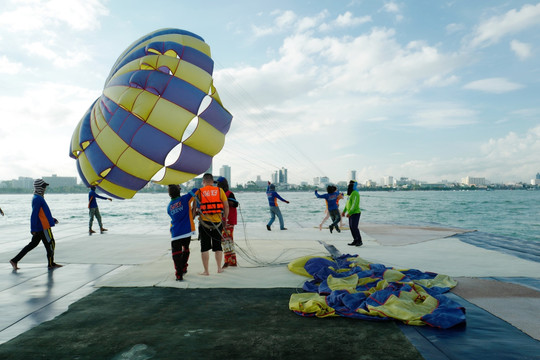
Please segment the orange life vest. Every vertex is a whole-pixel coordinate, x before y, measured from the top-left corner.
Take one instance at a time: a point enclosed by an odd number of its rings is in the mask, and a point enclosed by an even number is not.
[[[214,214],[221,213],[224,207],[220,195],[220,188],[213,186],[205,186],[199,190],[200,209],[203,214]]]

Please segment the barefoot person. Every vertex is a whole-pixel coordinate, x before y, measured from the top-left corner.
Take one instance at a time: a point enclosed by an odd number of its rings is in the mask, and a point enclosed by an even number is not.
[[[237,223],[237,208],[239,203],[236,199],[234,193],[229,188],[228,180],[224,177],[220,176],[216,183],[219,188],[223,189],[228,199],[229,209],[229,213],[226,224],[223,228],[222,239],[222,245],[224,252],[224,263],[223,267],[225,268],[229,266],[236,267],[237,265],[237,261],[234,244],[234,227]]]
[[[223,252],[221,244],[221,234],[228,217],[229,211],[228,199],[223,190],[214,185],[214,180],[212,174],[207,173],[203,175],[202,184],[203,187],[196,192],[195,195],[198,206],[194,207],[194,216],[198,214],[199,218],[199,236],[201,244],[201,253],[204,270],[201,275],[209,276],[209,250],[214,252],[217,265],[217,273],[223,272],[222,264],[223,260]]]
[[[50,210],[44,198],[44,194],[48,185],[46,182],[41,179],[36,179],[34,182],[34,195],[32,201],[31,226],[31,231],[32,237],[31,242],[22,249],[10,262],[14,270],[19,269],[17,265],[20,260],[30,251],[36,247],[40,241],[44,244],[46,250],[48,266],[49,269],[60,267],[62,266],[54,262],[55,241],[51,229],[58,221],[54,218],[53,218]]]

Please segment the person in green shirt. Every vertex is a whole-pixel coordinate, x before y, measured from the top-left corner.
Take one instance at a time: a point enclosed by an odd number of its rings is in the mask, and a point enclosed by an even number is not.
[[[361,214],[360,203],[360,195],[357,189],[357,182],[352,179],[349,183],[347,191],[348,198],[344,209],[341,216],[346,216],[349,220],[349,225],[351,233],[353,237],[353,242],[347,245],[354,246],[363,246],[362,239],[358,226]]]

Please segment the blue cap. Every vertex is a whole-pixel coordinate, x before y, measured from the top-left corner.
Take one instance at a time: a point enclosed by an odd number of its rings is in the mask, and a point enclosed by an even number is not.
[[[221,182],[226,181],[226,178],[222,176],[221,176],[216,180],[216,184],[217,183]]]

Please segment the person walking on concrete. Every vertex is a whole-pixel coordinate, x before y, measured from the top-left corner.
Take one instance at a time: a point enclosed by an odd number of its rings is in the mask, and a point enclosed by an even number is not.
[[[89,197],[89,202],[88,206],[89,210],[89,236],[96,232],[92,230],[94,216],[97,220],[100,228],[100,233],[102,234],[106,231],[109,229],[104,228],[102,224],[102,220],[98,205],[97,204],[97,198],[112,201],[112,198],[109,198],[101,196],[96,193],[96,187],[91,185],[88,197]]]
[[[53,269],[63,266],[54,262],[55,242],[51,228],[59,221],[52,217],[49,207],[44,198],[44,196],[46,189],[49,184],[42,179],[36,179],[34,182],[34,193],[32,201],[32,210],[30,220],[31,233],[32,235],[31,242],[22,249],[10,262],[14,270],[19,270],[18,263],[27,253],[35,248],[39,243],[41,241],[45,247],[47,256],[48,269]]]
[[[358,226],[361,214],[360,203],[360,195],[357,189],[357,182],[352,179],[349,183],[347,191],[348,198],[344,209],[342,213],[342,217],[346,215],[349,220],[349,225],[351,233],[353,238],[353,242],[347,245],[359,247],[363,245],[361,235]]]
[[[327,185],[327,194],[320,195],[316,189],[315,194],[317,198],[322,198],[326,200],[327,211],[332,220],[332,224],[330,224],[329,228],[331,234],[334,228],[335,228],[337,232],[341,232],[339,225],[341,218],[338,203],[339,199],[343,197],[339,191],[338,191],[336,186],[332,185]],[[320,227],[322,227],[322,222]]]
[[[271,226],[275,220],[277,215],[280,225],[280,230],[287,230],[284,225],[284,220],[277,202],[278,199],[283,202],[289,204],[289,201],[284,199],[277,193],[275,189],[275,185],[270,183],[268,180],[268,186],[266,191],[266,195],[268,200],[271,217],[267,225],[266,226],[268,231],[271,231]]]

